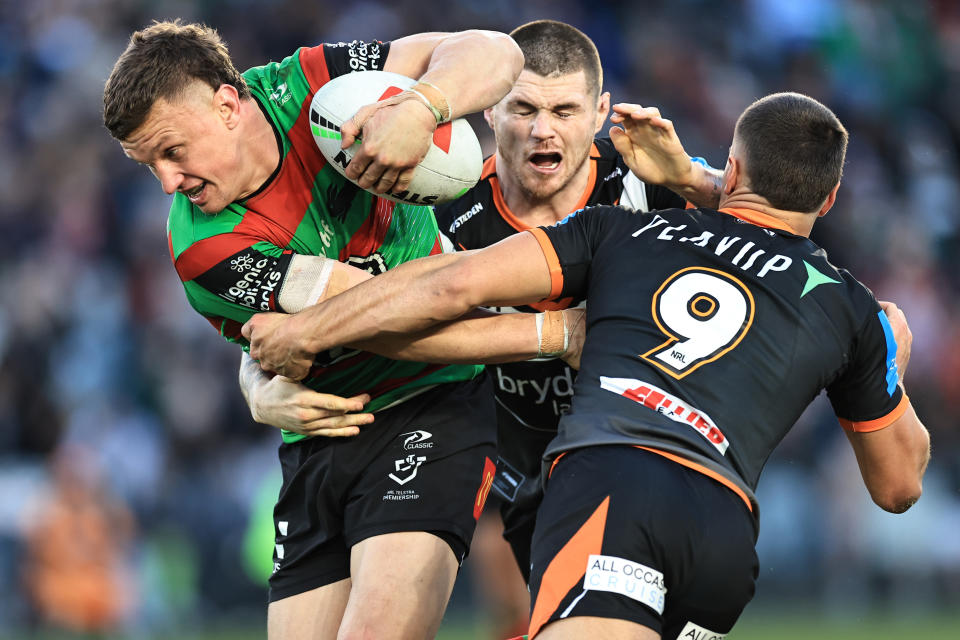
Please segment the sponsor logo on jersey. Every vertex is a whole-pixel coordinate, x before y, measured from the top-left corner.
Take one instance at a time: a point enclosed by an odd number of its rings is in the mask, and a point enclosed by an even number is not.
[[[404,438],[402,447],[404,450],[427,449],[433,448],[435,443],[431,442],[427,442],[433,435],[429,432],[421,430],[414,431],[402,434],[398,437]]]
[[[251,268],[253,264],[253,257],[248,254],[237,257],[230,261],[231,269],[242,273],[243,272]]]
[[[632,400],[676,422],[689,425],[711,443],[721,455],[724,455],[730,443],[708,415],[681,399],[649,383],[634,379],[601,376],[600,380],[602,388]]]
[[[688,621],[677,637],[678,640],[723,640],[727,635],[714,632]]]
[[[505,374],[501,367],[493,367],[496,374],[497,389],[503,393],[522,398],[532,400],[538,406],[544,405],[548,399],[555,415],[560,416],[569,410],[571,404],[560,401],[560,398],[573,396],[574,383],[570,368],[566,366],[561,374],[540,379],[512,377]]]
[[[287,83],[282,83],[276,87],[276,89],[270,94],[269,99],[277,103],[278,106],[282,106],[288,102],[292,97],[292,93],[289,92]]]
[[[807,278],[800,296],[802,298],[813,289],[821,285],[828,284],[840,284],[840,281],[829,277],[819,271],[804,260],[803,263],[806,269]]]
[[[622,167],[616,167],[615,170],[603,178],[603,182],[607,182],[618,177],[623,175]]]
[[[483,206],[481,202],[477,202],[465,213],[455,219],[449,228],[449,233],[453,233],[468,220],[483,210]]]
[[[271,256],[247,253],[236,257],[230,261],[230,269],[242,274],[240,278],[227,288],[226,292],[220,294],[224,299],[244,306],[262,311],[270,311],[270,300],[282,278],[282,274],[278,267],[278,259]]]
[[[424,456],[418,456],[414,454],[410,454],[401,459],[395,460],[395,473],[389,473],[387,476],[401,486],[412,480],[416,477],[419,466],[428,459]]]
[[[355,40],[348,44],[349,65],[352,71],[370,70],[378,68],[381,55],[381,48],[380,43],[376,42],[369,43]]]
[[[643,604],[662,614],[664,609],[667,590],[664,584],[664,577],[661,572],[636,562],[614,556],[591,554],[587,563],[583,589],[587,591],[602,591],[620,594]]]

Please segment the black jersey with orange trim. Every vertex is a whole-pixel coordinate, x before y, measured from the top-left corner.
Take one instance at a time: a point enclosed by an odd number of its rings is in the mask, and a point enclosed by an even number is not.
[[[556,225],[533,230],[548,260],[560,267],[553,286],[557,297],[587,298],[587,333],[571,411],[561,420],[559,437],[548,447],[547,458],[554,458],[564,451],[591,445],[632,444],[678,456],[709,474],[718,474],[742,488],[750,497],[769,454],[821,390],[825,389],[843,427],[859,431],[883,428],[901,416],[909,403],[898,382],[895,341],[889,324],[872,293],[846,271],[832,266],[823,250],[770,216],[746,210],[677,209],[640,214],[613,207],[599,207],[577,212]]]
[[[573,390],[574,371],[560,360],[539,360],[499,365],[489,367],[494,379],[500,419],[508,419],[526,427],[555,433],[559,418],[568,409]],[[485,161],[479,183],[458,199],[435,208],[445,250],[468,250],[486,247],[514,234],[529,229],[507,206],[499,183],[495,154]],[[619,204],[628,208],[643,211],[684,206],[684,199],[665,187],[645,184],[631,173],[609,138],[596,138],[589,154],[590,170],[589,181],[575,209],[604,204]],[[500,308],[494,310],[531,312],[566,308],[582,301],[566,298],[543,305]]]

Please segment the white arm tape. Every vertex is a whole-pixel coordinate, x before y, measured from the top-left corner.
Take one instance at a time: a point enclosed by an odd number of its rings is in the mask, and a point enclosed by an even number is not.
[[[286,276],[278,294],[278,301],[281,308],[288,313],[295,313],[320,301],[325,294],[336,261],[328,258],[317,256],[294,255],[292,259]]]

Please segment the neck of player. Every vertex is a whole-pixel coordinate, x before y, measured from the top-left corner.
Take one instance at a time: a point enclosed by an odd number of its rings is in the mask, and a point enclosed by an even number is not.
[[[747,209],[765,214],[785,223],[794,234],[808,237],[817,218],[815,214],[785,210],[774,207],[763,197],[746,189],[738,189],[729,194],[724,194],[720,199],[719,209]]]
[[[254,99],[242,100],[241,109],[245,110],[244,117],[246,132],[241,138],[245,149],[244,156],[250,159],[251,173],[249,177],[245,182],[246,186],[240,199],[245,198],[263,188],[277,169],[281,159],[281,151],[277,137],[273,127],[261,110]]]

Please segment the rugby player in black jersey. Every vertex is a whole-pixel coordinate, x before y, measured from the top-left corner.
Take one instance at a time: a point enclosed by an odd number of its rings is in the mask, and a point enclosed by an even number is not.
[[[767,457],[813,398],[824,388],[855,452],[865,486],[874,502],[889,512],[905,512],[919,497],[929,454],[929,437],[905,393],[897,368],[906,368],[890,322],[871,292],[844,270],[836,268],[808,237],[816,219],[828,212],[837,197],[848,133],[830,109],[805,95],[785,93],[768,96],[747,107],[737,123],[724,175],[720,208],[636,213],[612,206],[575,212],[558,224],[514,235],[486,249],[414,261],[297,315],[258,315],[243,328],[263,366],[294,377],[302,375],[316,351],[378,335],[411,332],[452,320],[478,305],[512,305],[570,297],[587,297],[587,328],[573,402],[544,458],[550,466],[533,545],[531,638],[724,638],[753,594],[758,562],[754,549],[759,516],[754,490]],[[543,351],[566,352],[561,317],[542,318]],[[639,129],[626,105],[620,109],[627,135],[617,135],[618,147],[630,165]],[[890,309],[901,331],[906,327],[901,313]]]
[[[644,111],[664,132],[664,145],[648,146],[642,151],[656,156],[636,158],[633,163],[640,175],[658,181],[646,184],[626,166],[609,137],[596,138],[610,111],[610,94],[602,91],[603,77],[600,58],[594,43],[574,26],[551,20],[540,20],[520,26],[510,33],[524,55],[524,68],[509,94],[483,114],[495,134],[498,151],[485,162],[481,181],[459,199],[435,208],[446,251],[480,249],[521,231],[557,222],[573,211],[590,205],[617,204],[641,211],[685,206],[684,196],[699,205],[717,206],[720,172],[691,161],[655,108]],[[478,525],[473,552],[478,557],[475,566],[491,583],[486,588],[499,620],[526,619],[530,554],[536,509],[542,494],[539,481],[541,458],[548,443],[556,436],[558,420],[569,406],[575,372],[560,359],[540,359],[535,361],[491,366],[497,397],[498,459],[493,494],[499,497],[504,531],[523,579],[498,554],[497,525],[483,519]],[[296,431],[305,419],[326,419],[340,428],[365,417],[357,413],[328,417],[318,405],[331,399],[281,379],[267,380],[249,360],[240,383],[257,420]],[[498,310],[531,312],[561,309],[582,302],[570,299]],[[329,435],[349,434],[353,431],[336,428]],[[318,398],[315,409],[308,408],[311,398]]]

